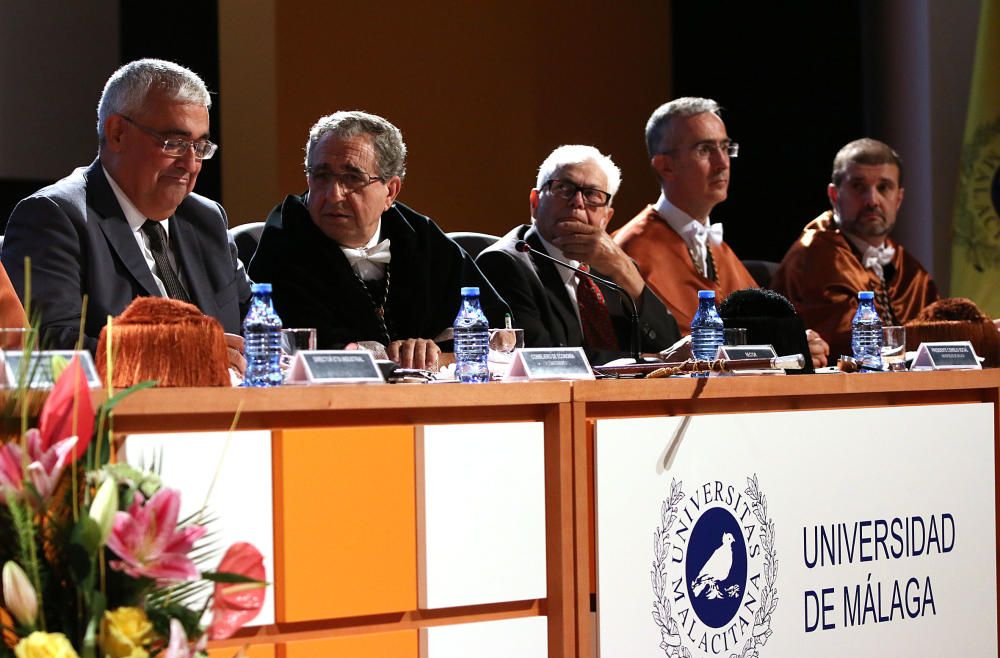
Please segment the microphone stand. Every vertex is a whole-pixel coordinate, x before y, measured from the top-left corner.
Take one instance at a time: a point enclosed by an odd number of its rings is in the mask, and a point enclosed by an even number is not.
[[[633,297],[618,284],[604,278],[570,265],[545,253],[533,248],[524,240],[519,240],[515,245],[516,250],[523,253],[531,253],[548,260],[560,266],[571,270],[603,285],[617,292],[623,299],[627,300],[626,310],[629,316],[630,324],[630,341],[631,355],[637,364],[643,362],[640,350],[641,340],[637,306]]]

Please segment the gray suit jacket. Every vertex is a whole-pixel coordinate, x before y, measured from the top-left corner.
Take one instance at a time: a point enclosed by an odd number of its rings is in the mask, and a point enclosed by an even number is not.
[[[159,296],[158,288],[98,160],[87,168],[78,168],[67,177],[31,195],[17,204],[8,222],[0,258],[25,306],[25,257],[31,258],[31,315],[39,314],[44,348],[71,349],[78,339],[83,295],[88,296],[83,346],[95,352],[97,339],[108,315],[118,316],[136,296]],[[187,196],[170,219],[170,239],[182,278],[193,303],[207,315],[217,318],[226,332],[239,334],[250,297],[249,279],[236,255],[235,245],[228,233],[226,215],[219,204],[196,194]]]

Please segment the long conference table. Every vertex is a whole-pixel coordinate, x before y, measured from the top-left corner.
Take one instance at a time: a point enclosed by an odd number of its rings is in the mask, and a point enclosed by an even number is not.
[[[996,468],[1000,430],[1000,370],[961,372],[729,377],[482,384],[290,386],[273,389],[150,389],[137,392],[116,406],[113,423],[132,461],[159,454],[166,483],[211,498],[220,522],[236,539],[248,533],[263,545],[270,582],[268,610],[233,638],[210,644],[212,656],[230,656],[242,645],[250,657],[481,656],[708,656],[879,655],[997,655],[998,612]],[[718,571],[720,550],[729,565]]]

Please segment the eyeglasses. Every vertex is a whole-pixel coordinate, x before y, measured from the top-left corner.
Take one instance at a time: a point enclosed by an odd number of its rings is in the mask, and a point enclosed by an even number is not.
[[[218,145],[206,139],[192,140],[168,136],[140,124],[122,113],[122,118],[135,127],[155,138],[162,141],[162,151],[168,156],[177,158],[184,157],[191,148],[194,152],[195,158],[199,160],[211,159],[218,150]]]
[[[569,181],[558,179],[550,179],[543,184],[541,189],[549,192],[566,200],[571,200],[575,197],[577,193],[581,194],[585,205],[593,207],[603,207],[609,205],[612,195],[608,192],[596,188],[581,186]]]
[[[726,155],[730,158],[737,158],[739,154],[739,144],[728,140],[724,140],[719,142],[710,142],[712,141],[699,142],[690,148],[696,159],[703,160],[707,160],[716,152]],[[663,154],[676,153],[679,149],[663,150]]]
[[[362,171],[349,171],[341,173],[336,173],[326,167],[314,168],[307,166],[305,171],[316,184],[324,188],[337,184],[345,195],[352,194],[377,181],[384,181],[384,177],[372,176]]]

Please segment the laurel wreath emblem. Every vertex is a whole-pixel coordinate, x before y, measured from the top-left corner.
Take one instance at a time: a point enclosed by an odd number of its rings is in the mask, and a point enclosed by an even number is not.
[[[684,497],[682,483],[672,478],[669,497],[661,504],[661,525],[654,532],[654,559],[652,564],[651,579],[655,597],[652,614],[661,634],[660,648],[671,658],[693,658],[690,650],[682,645],[682,640],[677,622],[672,617],[671,605],[667,592],[668,575],[667,565],[673,537],[672,529],[678,515],[678,504]],[[759,488],[757,474],[747,478],[747,488],[744,492],[751,502],[751,509],[762,528],[761,537],[764,563],[763,567],[764,585],[761,591],[760,606],[756,612],[750,635],[739,653],[732,653],[728,658],[758,658],[758,647],[764,645],[772,634],[771,625],[772,616],[778,601],[776,582],[778,564],[774,549],[775,530],[773,520],[768,517],[766,498]]]

